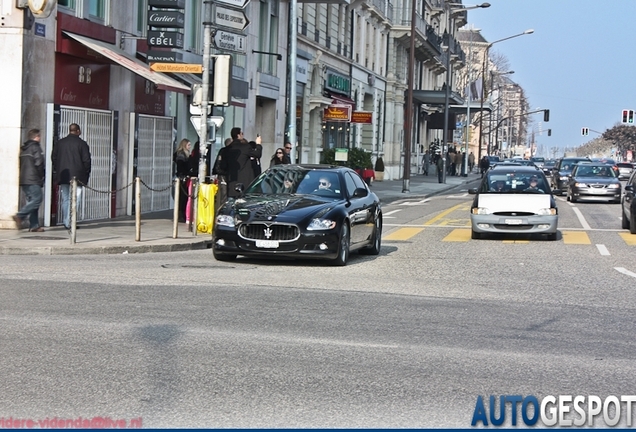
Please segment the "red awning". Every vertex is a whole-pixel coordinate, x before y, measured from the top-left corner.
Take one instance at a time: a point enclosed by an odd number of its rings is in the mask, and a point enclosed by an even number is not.
[[[331,95],[332,100],[332,104],[335,105],[347,105],[351,106],[351,110],[355,110],[356,105],[354,100],[350,98],[345,96],[335,95]]]

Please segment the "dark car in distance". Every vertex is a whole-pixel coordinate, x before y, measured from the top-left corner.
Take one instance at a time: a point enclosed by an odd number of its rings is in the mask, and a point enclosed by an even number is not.
[[[569,177],[574,167],[574,165],[580,162],[591,162],[591,159],[586,157],[565,157],[557,161],[552,170],[550,179],[552,188],[555,194],[560,195],[563,191],[567,190]]]
[[[574,203],[580,200],[609,201],[615,203],[620,203],[622,191],[621,184],[611,165],[600,163],[589,162],[576,164],[568,180],[567,195],[567,200]]]
[[[636,192],[636,170],[634,170],[627,182],[621,202],[622,218],[622,229],[629,229],[631,234],[636,234],[636,200],[635,196]]]
[[[330,260],[335,265],[346,266],[351,251],[356,250],[363,254],[378,255],[380,251],[383,221],[380,200],[354,170],[344,167],[321,165],[277,165],[264,172],[251,183],[238,198],[228,198],[216,215],[212,241],[213,255],[217,260],[228,261],[236,259],[237,255],[271,258],[277,257]]]
[[[628,180],[631,174],[634,169],[634,164],[630,162],[620,162],[615,165],[618,167],[619,172],[619,176],[618,176],[620,180]]]

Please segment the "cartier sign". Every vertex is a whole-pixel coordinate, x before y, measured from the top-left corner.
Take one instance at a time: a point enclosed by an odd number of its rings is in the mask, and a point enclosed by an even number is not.
[[[185,19],[184,18],[184,13],[177,11],[153,10],[148,10],[148,25],[154,27],[177,28],[184,28]]]
[[[178,32],[164,31],[148,31],[147,37],[147,41],[148,45],[160,47],[181,48],[184,46],[183,33]]]
[[[185,0],[148,0],[148,6],[153,7],[165,8],[178,9],[185,9]]]

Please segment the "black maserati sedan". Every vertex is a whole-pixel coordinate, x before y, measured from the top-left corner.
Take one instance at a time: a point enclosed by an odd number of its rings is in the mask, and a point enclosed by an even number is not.
[[[236,255],[273,258],[277,257],[330,260],[334,265],[346,266],[351,251],[356,250],[363,254],[378,255],[380,251],[382,230],[382,211],[379,199],[355,171],[346,167],[322,165],[275,165],[261,174],[244,191],[239,184],[240,196],[228,199],[220,208],[215,218],[212,243],[214,257],[222,262],[236,259]]]

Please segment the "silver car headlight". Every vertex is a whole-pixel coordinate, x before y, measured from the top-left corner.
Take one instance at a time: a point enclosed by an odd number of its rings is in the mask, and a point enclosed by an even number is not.
[[[560,179],[561,181],[565,181],[568,180],[568,176],[561,176]]]
[[[486,215],[491,214],[491,212],[488,208],[482,207],[475,207],[477,208],[472,208],[471,213],[477,215]]]
[[[216,224],[221,226],[234,227],[235,227],[235,221],[233,217],[228,215],[218,215],[216,219]]]
[[[336,222],[332,220],[328,219],[327,219],[316,218],[312,219],[307,228],[307,230],[329,230],[335,228],[336,224]]]
[[[621,185],[617,184],[612,184],[608,185],[608,188],[611,189],[617,189],[621,187]]]
[[[557,213],[557,209],[555,208],[542,208],[537,211],[537,215],[543,216],[547,216],[556,215]]]

